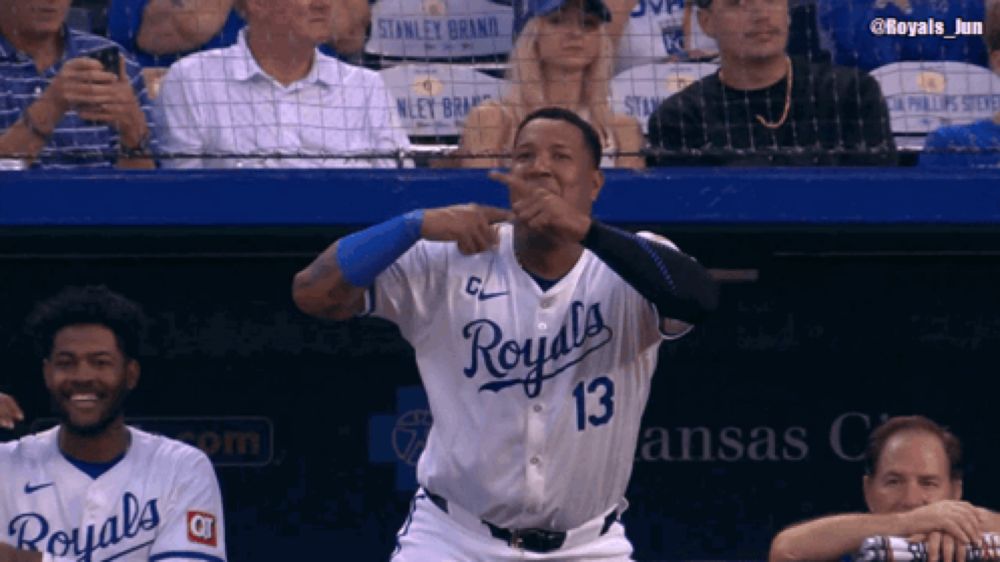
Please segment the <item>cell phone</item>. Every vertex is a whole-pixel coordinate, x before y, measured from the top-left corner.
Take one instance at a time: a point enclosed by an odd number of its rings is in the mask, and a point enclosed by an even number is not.
[[[120,55],[118,48],[114,46],[110,46],[87,54],[87,56],[99,61],[105,70],[117,76],[119,75]]]

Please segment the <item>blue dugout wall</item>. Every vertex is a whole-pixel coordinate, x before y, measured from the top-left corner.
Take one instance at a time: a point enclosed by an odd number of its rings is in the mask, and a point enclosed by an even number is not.
[[[664,346],[640,437],[625,521],[639,560],[763,560],[772,534],[793,521],[837,511],[862,510],[860,455],[869,427],[885,415],[922,413],[950,426],[964,439],[967,451],[966,497],[977,504],[1000,508],[1000,492],[991,479],[1000,468],[995,442],[1000,331],[1000,172],[823,169],[791,170],[670,169],[636,173],[612,171],[594,213],[607,222],[664,233],[723,277],[721,311],[684,340]],[[371,318],[332,325],[301,315],[290,302],[290,277],[339,235],[407,210],[466,201],[505,205],[506,192],[481,172],[414,170],[410,171],[339,171],[137,172],[104,174],[0,173],[0,340],[5,346],[0,388],[19,396],[30,419],[16,434],[45,425],[49,412],[39,370],[18,331],[33,302],[70,283],[105,283],[143,303],[154,321],[143,356],[144,376],[127,409],[132,422],[192,442],[207,451],[216,463],[226,502],[230,558],[235,561],[270,560],[290,554],[334,560],[387,560],[413,487],[413,463],[429,422],[411,352],[391,325]]]

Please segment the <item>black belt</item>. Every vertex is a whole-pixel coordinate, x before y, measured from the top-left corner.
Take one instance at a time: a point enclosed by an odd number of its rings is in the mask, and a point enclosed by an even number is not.
[[[499,527],[484,520],[480,520],[487,527],[494,538],[505,541],[509,546],[537,553],[547,553],[561,548],[566,539],[567,533],[563,531],[554,531],[536,528],[520,529],[508,529]],[[444,498],[425,490],[427,496],[433,504],[444,512],[448,514],[448,501]],[[604,520],[599,536],[604,536],[617,519],[617,510],[613,510]]]

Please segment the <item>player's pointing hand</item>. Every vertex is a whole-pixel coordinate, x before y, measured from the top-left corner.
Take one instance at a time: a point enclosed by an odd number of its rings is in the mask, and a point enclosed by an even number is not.
[[[9,395],[0,393],[0,427],[8,429],[13,429],[15,423],[23,421],[24,415],[17,402]]]
[[[495,207],[472,204],[466,204],[425,210],[421,233],[423,239],[435,241],[455,241],[462,254],[468,255],[485,251],[496,245],[498,239],[494,224],[510,220],[512,216],[510,211]]]
[[[591,217],[570,203],[558,192],[555,182],[548,182],[541,178],[536,185],[529,185],[525,179],[514,175],[497,171],[491,171],[489,177],[508,186],[510,191],[511,207],[517,222],[530,229],[567,242],[577,243],[583,240],[591,224]]]

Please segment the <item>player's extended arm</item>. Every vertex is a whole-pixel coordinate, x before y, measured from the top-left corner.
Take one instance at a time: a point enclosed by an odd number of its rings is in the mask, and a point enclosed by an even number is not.
[[[179,53],[194,50],[206,43],[219,32],[225,23],[233,6],[233,0],[150,0],[143,13],[142,20],[136,41],[139,48],[148,53],[156,55]]]
[[[433,209],[413,211],[340,239],[328,248],[309,265],[295,276],[292,285],[293,299],[301,311],[314,316],[336,320],[345,320],[360,312],[363,305],[364,289],[372,285],[377,275],[390,266],[420,239],[455,242],[462,254],[474,254],[492,247],[498,239],[492,224],[506,220],[510,217],[509,211],[493,207],[470,204]]]
[[[968,544],[978,539],[983,530],[982,510],[964,502],[948,500],[930,504],[907,512],[886,514],[846,514],[824,517],[792,526],[780,532],[772,541],[769,556],[769,562],[813,561],[834,560],[857,551],[866,538],[877,535],[886,535],[908,537],[915,535],[942,532],[954,537],[962,544]]]
[[[656,307],[661,317],[681,320],[690,324],[695,324],[718,307],[718,287],[707,270],[692,258],[664,244],[659,244],[594,220],[582,241],[583,246],[589,249]]]

